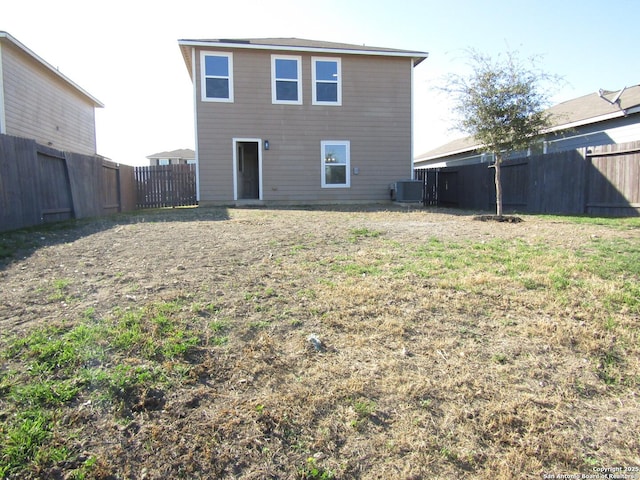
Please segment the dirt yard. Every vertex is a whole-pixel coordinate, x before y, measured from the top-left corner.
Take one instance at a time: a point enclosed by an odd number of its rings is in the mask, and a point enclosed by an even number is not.
[[[19,412],[17,379],[28,378],[29,347],[16,341],[53,325],[62,336],[81,324],[117,326],[159,311],[194,339],[185,352],[145,354],[139,347],[114,348],[117,342],[96,339],[101,350],[63,378],[76,379],[73,398],[49,408],[52,418],[47,443],[64,447],[65,456],[31,460],[14,478],[164,479],[168,478],[303,479],[541,478],[542,474],[593,474],[600,468],[640,466],[640,418],[637,302],[606,303],[599,294],[640,279],[631,271],[609,279],[596,277],[585,263],[600,245],[621,242],[638,252],[639,228],[525,216],[519,224],[476,221],[467,212],[375,207],[316,209],[181,209],[146,212],[0,236],[15,254],[0,260],[0,345],[7,351],[0,374],[0,414],[6,462],[12,420]],[[120,365],[153,377],[118,391],[101,379]],[[511,255],[492,259],[494,248]],[[153,339],[158,330],[143,330]]]

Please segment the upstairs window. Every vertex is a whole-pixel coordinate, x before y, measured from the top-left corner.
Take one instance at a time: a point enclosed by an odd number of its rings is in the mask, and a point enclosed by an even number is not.
[[[225,102],[233,102],[233,58],[231,53],[220,53],[202,52],[201,57],[202,83],[202,101]]]
[[[350,187],[350,141],[321,141],[322,168],[322,180],[321,184],[323,188],[329,188]]]
[[[342,101],[341,94],[341,64],[340,59],[336,58],[312,57],[313,91],[312,93],[313,99],[312,103],[315,105],[341,105]]]
[[[275,104],[302,104],[301,73],[301,57],[293,56],[274,56],[272,58],[272,102]]]

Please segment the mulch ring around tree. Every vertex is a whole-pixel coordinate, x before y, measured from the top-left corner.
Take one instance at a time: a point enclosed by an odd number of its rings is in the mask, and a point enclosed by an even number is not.
[[[474,220],[483,221],[493,221],[511,223],[518,223],[523,222],[522,218],[516,216],[494,215],[480,215],[472,217]]]

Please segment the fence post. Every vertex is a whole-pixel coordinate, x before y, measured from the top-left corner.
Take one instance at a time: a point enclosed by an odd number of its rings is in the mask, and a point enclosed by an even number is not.
[[[590,185],[590,181],[591,173],[593,166],[592,158],[588,152],[587,148],[584,147],[577,150],[582,157],[584,162],[584,180],[583,199],[583,203],[582,214],[588,214],[588,209]]]

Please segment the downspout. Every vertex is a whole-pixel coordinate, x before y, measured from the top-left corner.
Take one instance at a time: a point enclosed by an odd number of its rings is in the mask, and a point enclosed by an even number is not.
[[[415,116],[414,107],[414,74],[415,62],[412,58],[410,63],[411,73],[411,78],[410,87],[411,91],[410,98],[410,107],[411,117],[410,128],[411,144],[410,148],[411,162],[411,172],[410,179],[415,180],[414,155],[414,125],[415,121],[414,114]]]
[[[6,134],[6,124],[5,105],[4,90],[3,75],[2,46],[0,42],[0,134]]]
[[[200,202],[200,165],[198,135],[198,111],[197,113],[198,104],[196,66],[196,54],[195,47],[192,47],[191,53],[192,65],[193,92],[194,118],[195,149],[196,171],[196,199],[199,204]]]

